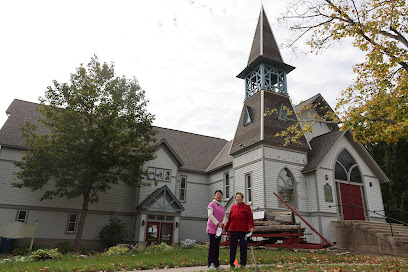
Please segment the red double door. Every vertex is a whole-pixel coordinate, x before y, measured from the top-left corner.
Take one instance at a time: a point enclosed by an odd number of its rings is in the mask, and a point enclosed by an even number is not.
[[[362,190],[361,186],[353,185],[349,184],[339,183],[340,192],[343,215],[343,220],[360,220],[365,221],[365,214],[363,206]]]

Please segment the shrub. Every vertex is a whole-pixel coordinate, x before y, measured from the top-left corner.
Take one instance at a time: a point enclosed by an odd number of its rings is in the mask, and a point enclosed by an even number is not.
[[[69,241],[63,241],[65,242],[61,242],[56,245],[56,247],[60,253],[65,254],[72,252],[73,252],[74,248],[73,247]]]
[[[105,255],[109,255],[107,256],[116,255],[122,255],[127,253],[131,250],[129,248],[120,246],[112,246],[114,247],[110,247],[107,251],[102,254]]]
[[[103,228],[100,232],[99,234],[99,238],[103,241],[104,246],[108,248],[113,246],[119,243],[123,242],[127,234],[126,228],[126,224],[119,219],[119,218],[115,216],[111,216],[109,220],[109,224],[104,227]]]
[[[25,255],[29,253],[30,243],[26,242],[22,242],[18,247],[13,250],[13,253],[16,255]]]
[[[187,239],[183,241],[181,241],[181,247],[186,249],[189,248],[194,248],[196,245],[196,240]]]
[[[31,253],[29,256],[30,257],[35,261],[49,259],[55,259],[60,257],[61,255],[58,251],[58,249],[56,248],[54,249],[39,249]]]

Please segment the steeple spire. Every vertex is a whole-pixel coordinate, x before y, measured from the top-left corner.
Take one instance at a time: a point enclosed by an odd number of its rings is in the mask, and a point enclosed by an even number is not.
[[[282,58],[276,41],[262,5],[259,17],[249,57],[248,61],[248,65],[237,77],[245,79],[246,88],[245,93],[245,100],[260,90],[266,90],[286,95],[288,96],[286,80],[286,74],[293,70],[296,67],[284,63]]]
[[[247,65],[249,65],[259,56],[263,56],[272,60],[283,63],[283,59],[282,58],[277,44],[271,28],[269,24],[268,20],[265,14],[263,6],[262,5],[259,17],[250,54]]]

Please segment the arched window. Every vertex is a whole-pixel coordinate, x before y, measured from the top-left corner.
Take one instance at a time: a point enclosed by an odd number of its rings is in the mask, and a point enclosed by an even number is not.
[[[278,193],[283,200],[291,206],[293,207],[294,205],[294,180],[292,176],[288,170],[287,169],[283,169],[280,173],[278,179]],[[279,201],[279,206],[281,207],[285,207],[285,205]]]
[[[343,150],[339,155],[336,162],[335,169],[335,179],[345,181],[357,183],[362,183],[361,173],[357,164],[353,158],[347,150]]]

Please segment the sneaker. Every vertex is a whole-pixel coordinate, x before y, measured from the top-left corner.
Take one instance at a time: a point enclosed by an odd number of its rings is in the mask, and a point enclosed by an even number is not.
[[[208,268],[208,270],[216,270],[216,268],[214,264],[212,263]]]
[[[241,265],[240,263],[239,267],[241,268],[245,268],[247,266],[245,265]]]
[[[215,270],[224,270],[219,266],[214,267],[217,269]]]
[[[235,265],[234,264],[230,264],[231,269],[232,268],[235,268]]]

